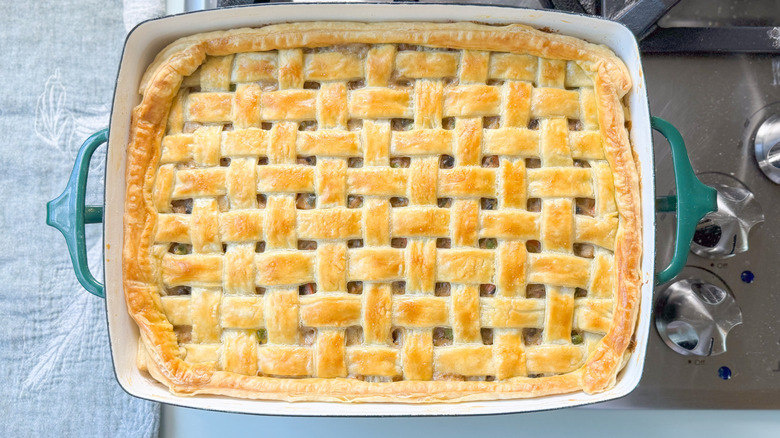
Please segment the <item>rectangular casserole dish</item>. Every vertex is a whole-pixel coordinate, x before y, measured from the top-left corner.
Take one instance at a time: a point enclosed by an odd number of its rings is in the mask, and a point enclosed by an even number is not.
[[[138,333],[134,323],[128,316],[122,286],[122,219],[124,196],[124,147],[110,147],[107,160],[105,222],[106,261],[105,280],[112,353],[118,381],[130,393],[138,397],[191,407],[239,412],[290,415],[421,415],[476,414],[530,411],[578,405],[612,399],[627,394],[636,386],[640,378],[648,334],[654,253],[654,220],[651,136],[647,100],[636,43],[631,33],[619,24],[592,18],[547,12],[495,7],[424,5],[361,4],[336,5],[311,5],[305,9],[299,5],[274,5],[212,11],[165,18],[140,24],[128,37],[118,77],[109,140],[110,145],[127,145],[131,110],[139,102],[135,90],[145,68],[165,45],[182,36],[212,30],[259,26],[278,22],[327,21],[388,21],[473,21],[492,23],[520,23],[577,37],[610,47],[628,66],[633,84],[627,100],[632,114],[631,139],[640,164],[643,222],[643,286],[634,352],[612,389],[595,395],[576,393],[521,400],[474,402],[445,405],[409,405],[380,403],[347,405],[308,402],[294,403],[230,399],[216,396],[178,397],[136,369],[135,362]]]

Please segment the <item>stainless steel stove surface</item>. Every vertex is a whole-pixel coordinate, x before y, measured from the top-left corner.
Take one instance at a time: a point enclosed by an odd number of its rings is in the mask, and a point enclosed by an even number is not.
[[[597,407],[678,408],[780,408],[780,245],[780,186],[769,180],[759,168],[750,139],[760,123],[772,114],[780,114],[780,56],[735,54],[725,55],[644,55],[643,62],[652,114],[668,120],[679,129],[686,143],[693,167],[704,183],[721,182],[750,190],[763,211],[765,220],[750,231],[747,251],[725,258],[709,259],[690,253],[687,267],[679,278],[692,277],[715,283],[731,292],[741,311],[743,322],[728,333],[726,352],[713,356],[681,355],[667,346],[653,326],[643,377],[638,387],[625,398],[602,404]],[[675,192],[670,152],[660,135],[654,138],[657,192],[659,196]],[[674,242],[674,215],[658,214],[657,266],[663,266],[670,259]],[[656,287],[656,299],[665,288]]]

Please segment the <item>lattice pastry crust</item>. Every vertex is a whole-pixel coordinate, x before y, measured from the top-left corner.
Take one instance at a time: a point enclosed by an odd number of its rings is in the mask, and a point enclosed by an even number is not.
[[[140,366],[176,393],[290,400],[432,402],[531,397],[582,390],[592,393],[611,388],[630,348],[640,294],[641,225],[638,171],[629,141],[622,98],[632,86],[626,67],[610,50],[574,38],[542,32],[522,25],[493,26],[464,23],[304,23],[201,34],[179,40],[159,54],[141,83],[142,101],[134,111],[127,155],[127,187],[123,252],[124,286],[129,310],[141,330]]]

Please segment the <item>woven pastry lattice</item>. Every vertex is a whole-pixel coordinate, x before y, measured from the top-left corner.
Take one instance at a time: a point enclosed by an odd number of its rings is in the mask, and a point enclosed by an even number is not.
[[[603,153],[593,83],[576,63],[514,54],[386,44],[289,50],[211,57],[183,83],[169,115],[152,194],[157,216],[153,250],[162,283],[162,306],[177,335],[184,359],[191,363],[212,362],[217,369],[243,374],[288,377],[349,377],[370,381],[425,380],[491,380],[566,373],[578,368],[611,325],[613,304],[612,252],[618,225],[612,173]]]

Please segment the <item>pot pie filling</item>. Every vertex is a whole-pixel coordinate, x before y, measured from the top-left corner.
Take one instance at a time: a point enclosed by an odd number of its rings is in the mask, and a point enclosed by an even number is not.
[[[292,400],[438,402],[530,397],[576,391],[600,392],[612,387],[628,353],[639,301],[641,234],[638,174],[625,126],[627,112],[621,102],[631,85],[625,66],[607,48],[519,25],[492,26],[463,23],[307,23],[200,34],[177,41],[159,54],[142,81],[142,103],[134,110],[128,154],[123,267],[128,309],[140,327],[139,366],[178,394],[221,394],[246,398]]]

